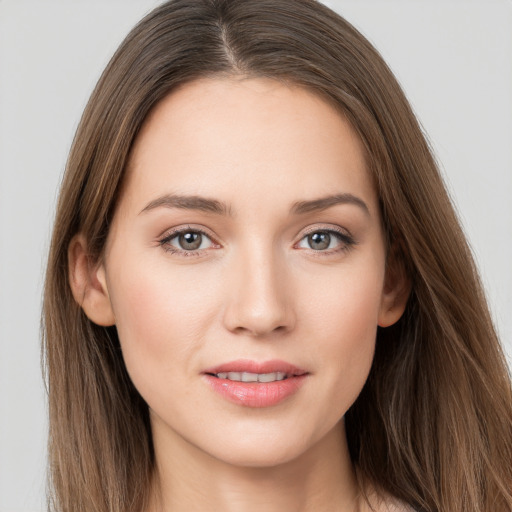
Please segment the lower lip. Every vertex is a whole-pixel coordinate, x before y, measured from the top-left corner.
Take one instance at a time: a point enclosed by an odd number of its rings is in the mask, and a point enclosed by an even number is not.
[[[239,405],[256,408],[270,407],[279,403],[296,393],[305,381],[307,374],[291,377],[283,380],[266,383],[247,383],[218,378],[211,375],[204,375],[212,389],[228,400]]]

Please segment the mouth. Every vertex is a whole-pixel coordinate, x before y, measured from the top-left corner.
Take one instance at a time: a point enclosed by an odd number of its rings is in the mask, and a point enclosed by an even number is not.
[[[258,382],[265,383],[285,380],[290,378],[304,375],[308,373],[306,370],[301,369],[290,363],[279,360],[273,360],[262,362],[240,359],[241,360],[232,361],[206,370],[202,373],[221,379],[226,379],[232,381],[251,383]]]
[[[265,383],[285,380],[290,377],[290,376],[282,372],[262,373],[238,372],[221,372],[214,374],[209,374],[215,377],[221,379],[226,379],[232,381],[249,383],[250,382],[261,382]]]
[[[310,373],[286,362],[277,360],[260,363],[247,360],[237,360],[201,372],[212,389],[231,402],[248,407],[268,407],[279,403],[297,392]]]

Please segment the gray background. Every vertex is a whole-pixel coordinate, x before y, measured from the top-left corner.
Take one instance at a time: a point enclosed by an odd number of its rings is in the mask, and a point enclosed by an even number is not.
[[[42,0],[0,0],[0,512],[44,511],[46,422],[45,393],[39,364],[39,315],[43,273],[57,189],[69,147],[81,112],[99,74],[120,41],[137,20],[160,1],[156,0]],[[378,48],[397,75],[430,138],[482,272],[492,310],[510,360],[512,352],[512,1],[508,0],[460,1],[406,0],[325,1],[358,27]]]

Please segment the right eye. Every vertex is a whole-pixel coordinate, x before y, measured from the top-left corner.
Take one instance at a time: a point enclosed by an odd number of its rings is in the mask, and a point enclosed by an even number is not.
[[[205,233],[199,230],[187,228],[188,229],[177,230],[172,232],[160,241],[160,245],[167,251],[175,253],[180,253],[187,256],[195,254],[199,251],[205,250],[213,247],[213,243],[209,236]]]

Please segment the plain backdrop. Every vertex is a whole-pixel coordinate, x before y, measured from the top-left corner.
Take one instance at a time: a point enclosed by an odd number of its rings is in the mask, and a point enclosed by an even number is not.
[[[137,20],[157,4],[158,0],[0,0],[0,512],[42,512],[45,508],[46,401],[40,366],[39,318],[44,267],[57,191],[74,131],[91,89],[114,50]],[[358,27],[378,48],[400,80],[431,141],[483,275],[490,303],[509,358],[512,354],[512,4],[511,0],[388,0],[333,0],[325,2]]]

